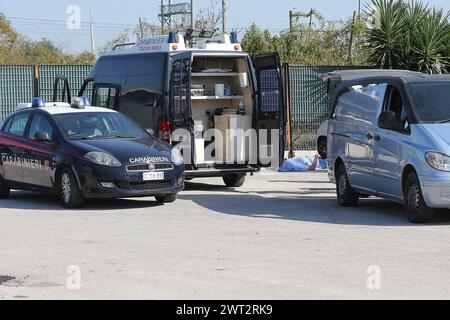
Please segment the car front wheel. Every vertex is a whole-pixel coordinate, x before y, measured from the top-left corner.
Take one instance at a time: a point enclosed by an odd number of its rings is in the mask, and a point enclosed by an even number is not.
[[[345,166],[341,165],[337,170],[336,179],[336,190],[337,194],[338,204],[343,207],[347,207],[356,206],[359,200],[359,194],[351,187],[346,170]]]
[[[233,187],[235,188],[242,187],[245,182],[246,175],[244,174],[231,174],[233,175],[228,175],[223,177],[223,180],[226,186],[229,187]]]
[[[74,174],[69,168],[65,168],[61,174],[59,190],[60,194],[60,198],[64,208],[72,209],[81,207],[84,203],[84,198],[78,185]]]
[[[434,210],[426,205],[424,200],[423,195],[418,177],[415,173],[410,173],[407,178],[405,188],[405,196],[404,194],[406,211],[409,220],[414,223],[427,223],[432,221],[434,214]]]

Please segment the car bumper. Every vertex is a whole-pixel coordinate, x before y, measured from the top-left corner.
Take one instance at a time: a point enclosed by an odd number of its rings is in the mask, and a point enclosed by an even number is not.
[[[421,185],[424,200],[428,207],[433,208],[450,208],[450,176],[440,178],[434,177],[432,179],[429,177],[421,177]]]
[[[79,175],[81,188],[83,195],[86,199],[100,199],[117,198],[140,197],[154,196],[177,193],[184,189],[184,172],[183,168],[179,167],[169,171],[164,171],[164,180],[148,181],[143,181],[143,172],[130,172],[116,168],[112,168],[95,166],[84,166],[80,169]]]

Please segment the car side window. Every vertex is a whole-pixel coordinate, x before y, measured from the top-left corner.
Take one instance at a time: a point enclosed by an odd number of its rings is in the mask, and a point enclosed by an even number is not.
[[[10,124],[11,124],[12,120],[12,118],[11,118],[7,119],[7,120],[2,127],[2,130],[0,131],[4,132],[8,132]]]
[[[36,135],[39,133],[47,133],[49,137],[53,137],[53,127],[49,121],[43,116],[38,114],[34,115],[31,123],[28,135],[29,140],[36,140]]]
[[[20,114],[14,117],[8,130],[8,133],[15,136],[22,137],[24,135],[26,128],[30,116],[29,112],[24,114]]]
[[[117,107],[116,103],[118,100],[118,96],[119,92],[117,88],[116,87],[104,86],[97,86],[94,91],[94,94],[93,101],[95,101],[95,106],[100,107],[109,108],[107,109],[117,110],[118,106]]]
[[[403,131],[408,131],[410,126],[407,118],[405,105],[402,97],[400,92],[397,88],[393,86],[389,86],[386,98],[384,107],[384,111],[392,111],[395,115],[395,117],[402,127]]]
[[[369,84],[367,85],[356,85],[345,88],[340,94],[333,116],[336,119],[369,123],[376,123],[378,114],[379,114],[382,108],[387,86],[386,84]]]

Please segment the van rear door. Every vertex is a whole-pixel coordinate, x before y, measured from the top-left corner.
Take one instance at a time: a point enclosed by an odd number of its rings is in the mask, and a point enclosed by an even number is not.
[[[186,129],[190,136],[191,146],[191,163],[193,167],[195,167],[194,158],[195,153],[194,132],[191,105],[191,76],[192,52],[185,52],[171,56],[171,68],[169,89],[169,110],[171,126],[174,131],[178,129]]]
[[[285,108],[283,84],[282,80],[280,59],[278,53],[272,53],[256,56],[254,60],[254,66],[256,74],[257,85],[256,122],[256,128],[258,132],[258,147],[259,161],[261,166],[281,166],[284,160],[285,140]],[[265,133],[268,139],[262,139]],[[278,163],[273,163],[273,160],[278,160]]]

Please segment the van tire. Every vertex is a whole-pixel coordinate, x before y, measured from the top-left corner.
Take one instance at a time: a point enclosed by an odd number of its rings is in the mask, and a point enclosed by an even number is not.
[[[223,180],[226,186],[232,188],[236,188],[241,187],[244,185],[246,176],[245,174],[231,174],[233,175],[229,175],[223,176]]]
[[[356,206],[359,200],[359,194],[351,187],[345,167],[342,163],[339,167],[336,174],[336,189],[338,204],[343,207],[351,207]]]
[[[64,208],[70,209],[74,209],[79,208],[83,206],[85,202],[85,200],[79,187],[76,178],[74,174],[70,168],[64,168],[61,173],[58,186],[59,188],[59,196],[61,201]]]
[[[317,149],[318,153],[324,161],[325,159],[326,161],[327,157],[327,137],[322,136],[318,138],[317,145]]]
[[[177,199],[177,193],[172,193],[174,194],[170,194],[155,196],[156,201],[159,203],[172,203],[176,201]]]
[[[410,172],[407,178],[404,190],[404,194],[405,206],[408,219],[413,223],[430,223],[433,219],[434,213],[434,209],[428,207],[424,201],[423,194],[421,189],[420,182],[415,172]]]
[[[3,180],[2,176],[0,174],[0,199],[5,199],[9,197],[10,192],[10,188],[7,187]]]

